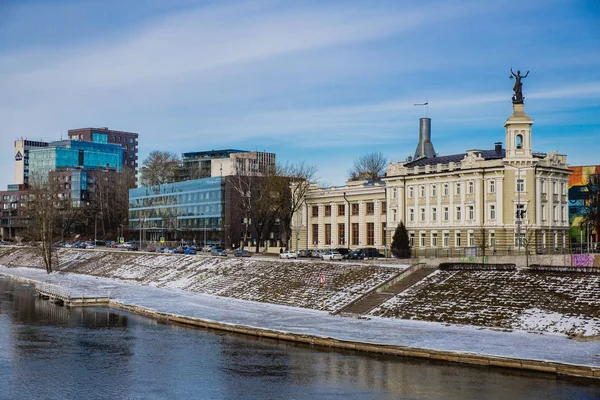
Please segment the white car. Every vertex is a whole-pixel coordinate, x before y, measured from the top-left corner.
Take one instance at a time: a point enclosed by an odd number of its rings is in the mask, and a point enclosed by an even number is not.
[[[281,253],[280,254],[280,258],[285,259],[297,259],[298,257],[298,255],[296,251],[293,251],[287,250]]]
[[[335,251],[328,251],[321,254],[321,259],[326,260],[341,260],[344,258],[343,257],[339,252]]]

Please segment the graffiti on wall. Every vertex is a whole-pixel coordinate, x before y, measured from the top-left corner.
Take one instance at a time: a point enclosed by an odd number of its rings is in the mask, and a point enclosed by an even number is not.
[[[572,259],[573,266],[582,267],[589,267],[594,266],[594,256],[591,254],[574,254]]]
[[[569,190],[568,194],[569,204],[569,221],[571,228],[571,233],[576,241],[581,240],[585,241],[587,233],[584,227],[582,230],[582,223],[586,209],[586,200],[588,197],[588,186],[590,182],[590,177],[596,175],[600,175],[600,165],[594,166],[573,166],[568,168],[572,172],[569,178]]]

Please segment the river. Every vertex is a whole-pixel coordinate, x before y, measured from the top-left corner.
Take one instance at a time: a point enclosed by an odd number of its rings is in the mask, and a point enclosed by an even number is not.
[[[591,399],[600,399],[600,382],[586,379],[563,378],[526,372],[333,350],[169,324],[163,324],[148,318],[100,308],[80,308],[68,309],[38,298],[31,286],[0,278],[0,399]]]

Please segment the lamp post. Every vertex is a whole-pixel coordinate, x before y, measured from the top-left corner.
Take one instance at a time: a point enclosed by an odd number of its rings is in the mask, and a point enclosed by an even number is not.
[[[206,247],[206,220],[203,213],[202,212],[203,227],[203,246],[204,250]]]
[[[139,247],[140,252],[142,249],[142,242],[143,238],[142,234],[143,230],[143,223],[145,222],[145,218],[141,218],[139,219],[140,223],[140,238],[139,243],[140,241]]]
[[[102,214],[100,211],[99,213],[95,215],[95,224],[94,229],[95,227],[94,234],[94,245],[97,245],[97,220],[99,216],[102,216]]]

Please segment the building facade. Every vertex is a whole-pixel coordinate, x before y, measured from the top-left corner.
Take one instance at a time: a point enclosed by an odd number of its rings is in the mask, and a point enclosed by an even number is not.
[[[498,141],[491,150],[468,150],[464,153],[445,156],[434,154],[428,129],[431,124],[427,117],[421,120],[420,140],[417,150],[418,157],[402,162],[391,162],[381,182],[349,182],[345,187],[326,189],[315,188],[307,192],[304,207],[294,218],[294,229],[297,240],[297,248],[376,247],[380,249],[389,248],[394,231],[402,220],[407,230],[414,255],[467,255],[466,249],[475,250],[483,248],[487,251],[506,254],[516,251],[545,252],[570,246],[567,188],[570,174],[565,156],[555,152],[547,154],[533,152],[531,128],[533,122],[525,112],[523,104],[513,104],[513,113],[504,124],[506,148]]]
[[[47,177],[49,172],[61,169],[77,168],[82,169],[93,169],[100,168],[111,169],[117,172],[122,172],[122,147],[117,145],[94,142],[88,142],[69,140],[50,142],[47,147],[29,150],[29,166],[30,176],[37,175],[44,181]]]
[[[588,166],[571,166],[569,168],[572,173],[569,178],[569,215],[570,231],[575,248],[579,247],[580,251],[597,247],[596,243],[600,240],[598,234],[598,227],[593,223],[591,218],[585,218],[589,214],[596,215],[598,219],[599,210],[598,197],[600,194],[600,165],[590,165]]]
[[[221,176],[258,176],[265,175],[275,170],[276,160],[276,156],[274,153],[260,152],[251,152],[243,150],[226,149],[224,150],[215,150],[198,152],[182,153],[182,168],[181,179],[185,180]]]
[[[122,147],[122,158],[121,165],[125,168],[133,169],[137,174],[138,164],[138,133],[111,130],[106,127],[100,128],[84,128],[68,130],[68,135],[71,140],[117,145]]]
[[[14,152],[15,156],[14,169],[14,185],[25,185],[29,183],[29,150],[48,147],[48,143],[43,141],[34,141],[26,139],[19,139],[14,142]]]
[[[305,201],[301,208],[294,216],[292,223],[292,231],[291,248],[297,249],[323,249],[376,247],[384,252],[388,245],[387,230],[387,209],[385,183],[379,181],[361,180],[359,181],[348,181],[344,187],[319,188],[315,185],[306,191]]]

